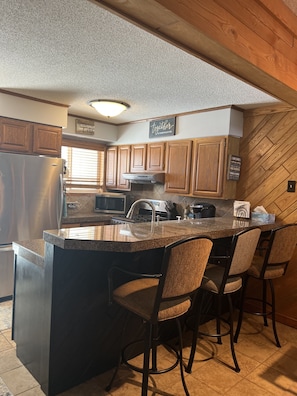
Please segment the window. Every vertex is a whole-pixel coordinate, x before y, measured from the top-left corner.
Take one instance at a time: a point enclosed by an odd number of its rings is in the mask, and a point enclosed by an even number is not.
[[[78,147],[80,143],[71,141],[65,140],[62,146],[61,156],[66,162],[66,168],[67,170],[64,178],[67,188],[93,188],[97,189],[102,187],[104,183],[104,170],[105,148],[104,146],[94,144],[94,148],[93,149],[89,143],[87,148],[83,147]]]

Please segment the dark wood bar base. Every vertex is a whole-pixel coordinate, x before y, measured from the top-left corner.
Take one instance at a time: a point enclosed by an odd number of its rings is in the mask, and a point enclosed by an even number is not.
[[[124,312],[116,305],[108,305],[107,271],[115,264],[137,271],[154,272],[158,270],[162,249],[135,253],[123,253],[65,250],[46,243],[45,263],[43,267],[38,266],[20,256],[16,256],[16,281],[14,305],[13,337],[17,345],[17,355],[40,384],[46,395],[55,395],[115,366],[117,362],[124,319]],[[141,336],[142,326],[135,318],[128,321],[125,342]],[[120,278],[119,283],[127,280]]]

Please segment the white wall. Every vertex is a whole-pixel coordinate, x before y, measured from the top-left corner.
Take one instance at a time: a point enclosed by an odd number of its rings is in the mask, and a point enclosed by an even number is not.
[[[58,105],[45,103],[4,93],[0,93],[0,116],[5,117],[49,125],[63,127],[67,126],[67,118],[68,108],[64,106],[60,106]]]
[[[243,113],[230,107],[211,111],[201,112],[193,114],[176,117],[176,134],[173,136],[166,137],[166,140],[177,140],[191,138],[214,136],[225,136],[230,135],[238,137],[242,137],[243,129]],[[141,122],[124,125],[118,127],[118,138],[115,144],[124,144],[145,143],[153,141],[149,137],[149,121]]]
[[[84,135],[75,133],[75,122],[78,117],[68,116],[67,128],[63,129],[62,133],[64,135],[83,138],[86,140],[90,139],[94,140],[95,138],[96,140],[108,143],[112,143],[117,141],[118,131],[117,126],[98,122],[94,122],[95,130],[94,135]],[[83,117],[79,118],[83,120]]]

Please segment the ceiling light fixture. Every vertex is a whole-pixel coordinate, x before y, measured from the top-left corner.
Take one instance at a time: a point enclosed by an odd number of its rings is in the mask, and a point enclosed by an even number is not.
[[[89,105],[96,109],[97,112],[104,116],[109,117],[113,117],[118,115],[129,108],[130,106],[126,103],[114,100],[108,100],[98,99],[96,100],[92,100],[88,102]]]

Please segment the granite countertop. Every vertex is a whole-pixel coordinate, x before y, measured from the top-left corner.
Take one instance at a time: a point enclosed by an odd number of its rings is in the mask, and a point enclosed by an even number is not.
[[[41,267],[45,266],[44,265],[44,250],[45,246],[44,241],[43,239],[37,239],[37,240],[17,242],[13,242],[13,249],[16,255],[20,255],[24,258],[33,263]]]
[[[100,251],[131,252],[159,248],[184,237],[196,235],[206,235],[214,239],[228,237],[248,227],[259,226],[263,231],[267,231],[276,226],[276,222],[265,222],[257,220],[253,220],[237,219],[233,217],[216,217],[191,220],[181,220],[163,221],[158,224],[151,225],[150,223],[130,223],[124,224],[74,228],[45,231],[44,236],[45,241],[64,249],[93,250]]]

